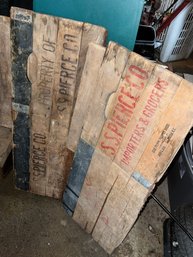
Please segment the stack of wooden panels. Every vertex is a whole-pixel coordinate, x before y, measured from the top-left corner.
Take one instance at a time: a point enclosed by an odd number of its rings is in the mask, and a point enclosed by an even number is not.
[[[10,49],[10,20],[8,17],[0,16],[0,61],[1,59],[0,66],[0,172],[3,167],[6,160],[8,156],[11,151],[12,145],[12,127],[11,104],[11,72]]]
[[[31,11],[12,7],[11,14],[12,63],[12,68],[14,92],[13,106],[14,116],[14,162],[16,174],[16,184],[18,188],[30,191],[39,194],[57,198],[61,198],[63,193],[67,175],[67,166],[69,155],[66,147],[66,143],[70,121],[77,95],[80,79],[86,56],[87,49],[90,42],[100,44],[104,44],[106,33],[104,28],[89,24],[35,13]]]
[[[67,146],[75,155],[72,164],[72,168],[64,195],[64,205],[66,209],[80,225],[110,254],[123,240],[133,225],[151,191],[164,173],[182,144],[185,137],[193,123],[193,110],[192,106],[193,96],[193,85],[176,75],[158,65],[154,64],[114,43],[110,43],[107,49],[93,44],[89,48],[80,86],[77,100],[71,123]]]
[[[191,83],[115,43],[111,41],[106,49],[103,45],[105,40],[106,30],[100,27],[80,22],[35,13],[31,11],[13,8],[11,14],[12,68],[13,82],[14,146],[14,162],[16,173],[16,184],[18,188],[29,190],[34,193],[59,198],[64,194],[63,200],[65,208],[82,227],[110,254],[123,240],[132,227],[155,184],[162,176],[180,147],[193,122],[193,88]]]

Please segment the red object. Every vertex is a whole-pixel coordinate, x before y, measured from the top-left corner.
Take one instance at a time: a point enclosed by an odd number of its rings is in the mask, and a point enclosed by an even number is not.
[[[176,17],[191,1],[192,0],[184,0],[184,2],[182,2],[182,4],[175,10],[174,11],[162,24],[157,30],[156,32],[156,36],[159,36],[164,29],[167,28]]]

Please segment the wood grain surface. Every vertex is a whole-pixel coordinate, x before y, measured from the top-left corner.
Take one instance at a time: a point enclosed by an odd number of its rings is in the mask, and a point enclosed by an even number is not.
[[[12,128],[12,116],[11,112],[12,90],[12,84],[11,65],[10,44],[10,18],[4,16],[0,16],[0,28],[1,26],[0,35],[0,57],[1,61],[0,68],[0,126],[3,126],[8,128]]]

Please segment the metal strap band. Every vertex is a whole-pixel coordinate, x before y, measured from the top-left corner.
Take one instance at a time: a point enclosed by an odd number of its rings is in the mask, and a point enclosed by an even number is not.
[[[150,188],[152,184],[141,175],[140,172],[136,172],[138,171],[134,172],[133,171],[132,177],[142,185],[146,188],[149,189]]]
[[[12,103],[12,107],[14,111],[21,113],[29,114],[29,106],[20,104],[18,103]]]

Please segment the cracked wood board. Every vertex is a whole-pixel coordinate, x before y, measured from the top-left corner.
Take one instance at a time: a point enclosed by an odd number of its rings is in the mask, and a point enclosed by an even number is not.
[[[80,87],[80,94],[78,95],[77,104],[72,120],[71,130],[69,134],[71,138],[70,143],[68,146],[72,151],[76,151],[68,181],[64,196],[64,205],[69,214],[72,215],[87,171],[90,161],[105,119],[105,109],[106,103],[113,92],[117,90],[124,69],[127,62],[129,53],[126,49],[111,42],[105,52],[102,48],[92,45],[88,53],[87,60]],[[94,71],[93,68],[89,68],[88,64],[93,67],[97,66]],[[97,50],[98,52],[98,58],[92,58],[97,55]],[[89,92],[89,94],[84,94],[84,91]],[[80,137],[79,143],[77,144],[79,137]],[[96,53],[91,54],[94,50]],[[78,116],[82,119],[77,119]],[[71,136],[74,135],[74,138]]]
[[[108,182],[109,173],[116,168],[116,164],[120,167],[130,176],[134,168],[138,162],[144,150],[147,145],[152,134],[157,125],[162,114],[167,108],[177,89],[182,79],[175,75],[158,66],[156,66],[153,72],[146,88],[137,106],[133,117],[128,125],[127,130],[120,145],[119,149],[116,155],[112,155],[116,151],[112,139],[118,139],[116,134],[114,132],[114,137],[110,136],[105,138],[102,133],[101,141],[100,139],[97,146],[105,154],[111,158],[112,162],[108,160],[102,170],[98,168],[97,162],[95,161],[96,168],[90,171],[90,176],[94,178],[95,169],[97,170],[97,174],[103,178],[103,188],[106,188],[106,182],[108,186],[108,188],[113,185]],[[92,192],[95,192],[95,198],[90,199],[93,205],[97,203],[97,208],[94,212],[90,211],[88,222],[92,222],[93,226],[105,202],[108,192],[109,191],[105,190],[106,194],[98,194],[102,185],[95,183],[95,187],[92,185]],[[107,146],[111,147],[110,151],[104,151],[103,147],[101,147],[101,142]],[[104,126],[104,134],[109,135],[108,129]],[[89,186],[87,192],[89,195]],[[88,180],[89,178],[89,172],[88,174]]]
[[[10,46],[10,18],[4,16],[0,16],[0,28],[1,26],[0,35],[0,58],[1,62],[0,69],[0,126],[6,127],[8,128],[12,128],[12,118],[11,109],[12,91],[11,93],[12,87],[11,65]]]
[[[97,117],[95,109],[92,111],[93,105],[93,101],[91,108],[87,108],[88,112],[84,126],[81,124],[83,127],[80,144],[78,146],[75,156],[73,164],[71,173],[69,177],[69,182],[64,195],[64,203],[65,207],[70,215],[72,215],[84,181],[94,150],[94,146],[95,146],[102,129],[105,119],[105,108],[106,110],[106,116],[111,117],[114,111],[114,119],[116,114],[120,112],[121,108],[125,114],[132,116],[132,112],[128,112],[127,108],[121,107],[121,103],[117,100],[122,92],[123,97],[126,89],[120,86],[120,90],[115,95],[115,91],[110,93],[108,99],[110,99],[108,105],[107,105],[107,101],[103,104],[104,108],[103,112]],[[155,65],[147,61],[144,62],[145,59],[134,53],[130,53],[125,49],[122,48],[122,54],[119,50],[115,59],[116,68],[112,68],[112,74],[116,72],[118,65],[124,61],[125,65],[124,64],[125,74],[121,77],[125,76],[126,85],[129,84],[129,77],[131,72],[136,72],[135,68],[133,67],[135,62],[138,63],[139,67],[144,65],[148,70],[151,73]],[[109,81],[104,77],[109,75],[110,73],[108,69],[101,72],[102,75],[103,73],[104,81]],[[139,92],[138,96],[136,92],[136,100],[137,100],[144,88],[143,86]],[[133,63],[132,64],[128,62],[128,57],[130,54],[129,60],[131,59]],[[98,124],[102,124],[99,126],[98,135],[96,129]],[[128,67],[127,74],[125,67],[127,62]],[[133,81],[136,86],[137,81],[137,77]],[[113,101],[116,108],[113,111],[113,105]],[[98,83],[100,83],[100,73]],[[111,78],[111,81],[116,81]],[[124,78],[121,78],[122,83]],[[133,100],[131,104],[135,103]],[[111,43],[113,47],[114,43]],[[133,89],[133,93],[136,91]],[[86,138],[83,141],[82,138]],[[145,80],[147,83],[148,79]],[[95,81],[97,79],[92,79]],[[106,109],[106,104],[108,107]],[[138,78],[141,84],[140,79]],[[121,86],[120,79],[119,81]],[[118,48],[119,46],[115,46]],[[133,88],[137,88],[134,86]],[[85,154],[87,151],[87,155]],[[132,71],[128,70],[131,69]],[[101,123],[100,118],[102,121]],[[120,62],[117,61],[120,60]],[[121,100],[124,101],[124,99]]]
[[[88,49],[89,44],[91,44],[93,43],[98,45],[101,46],[105,45],[107,36],[107,31],[105,28],[91,24],[87,23],[83,23],[83,27],[82,36],[81,46],[80,50],[78,67],[77,72],[76,83],[76,87],[74,101],[74,105],[76,102],[77,96],[81,79],[84,66]]]
[[[105,175],[110,169],[113,158],[115,158],[116,154],[133,117],[136,119],[135,115],[135,111],[139,104],[142,96],[143,98],[144,91],[147,91],[146,95],[149,95],[152,89],[153,85],[149,88],[147,85],[154,69],[155,65],[134,53],[130,53],[126,67],[124,72],[122,81],[120,81],[119,87],[110,105],[107,105],[107,111],[109,114],[104,124],[103,129],[98,142],[87,174],[86,179],[79,198],[77,206],[75,210],[74,218],[87,232],[91,233],[95,224],[104,202],[105,198],[105,194],[107,195],[113,183],[114,175],[110,176],[107,185],[105,184]],[[101,188],[104,188],[104,192],[101,193]],[[110,151],[111,156],[108,155]]]
[[[85,119],[90,107],[92,99],[94,99],[95,95],[95,91],[97,87],[97,82],[98,74],[100,67],[102,64],[105,53],[105,48],[101,46],[93,44],[90,44],[87,54],[86,60],[84,68],[78,93],[78,96],[72,117],[71,123],[70,127],[67,141],[67,145],[68,149],[75,153],[76,149],[81,133],[84,122]]]
[[[153,131],[158,123],[160,118],[167,108],[170,102],[174,96],[182,80],[182,79],[163,69],[157,66],[154,70],[151,78],[146,89],[143,94],[141,100],[136,108],[136,112],[133,119],[127,128],[127,132],[120,147],[121,151],[117,156],[121,156],[133,135],[140,137],[137,143],[138,150],[132,152],[130,160],[132,164],[126,163],[127,165],[122,172],[127,174],[127,178],[129,179],[133,169],[137,163],[150,139]],[[118,161],[114,163],[109,159],[115,159],[117,151],[112,147],[110,149],[113,156],[106,157],[96,149],[93,156],[85,181],[74,215],[74,219],[88,232],[93,232],[93,238],[103,238],[97,235],[97,229],[95,232],[95,226],[100,227],[99,230],[104,228],[96,225],[100,214],[108,198],[108,196],[116,183],[116,181],[120,175],[113,172],[115,170],[123,168]],[[136,133],[136,127],[140,128],[140,124],[143,129],[142,136]],[[150,107],[151,109],[147,108],[149,104],[149,100],[154,100]],[[101,244],[105,249],[105,239],[101,239],[102,243]],[[116,127],[113,132],[120,136]],[[160,103],[153,107],[152,105],[157,101]],[[112,139],[114,135],[110,135],[107,139]],[[146,111],[146,120],[144,116],[144,111]],[[114,210],[109,211],[107,207],[106,212],[112,213],[110,212]],[[153,96],[158,96],[156,101]],[[122,200],[119,198],[117,202],[118,203]],[[110,206],[114,209],[112,202]],[[144,125],[139,123],[143,121]],[[109,146],[113,146],[113,144],[108,144]],[[91,169],[93,172],[88,173]],[[137,179],[137,175],[133,178]],[[142,203],[145,201],[142,198]],[[116,210],[120,209],[118,206]],[[140,207],[136,213],[140,210]],[[116,239],[120,242],[120,239]],[[116,142],[118,142],[118,138]]]
[[[89,42],[95,42],[100,44],[104,43],[106,35],[106,30],[101,27],[89,24],[36,13],[17,8],[12,8],[12,15],[17,20],[22,19],[29,23],[29,19],[25,16],[26,12],[31,15],[32,26],[31,37],[33,44],[32,54],[28,53],[28,65],[24,62],[24,69],[28,68],[28,74],[23,69],[23,77],[28,77],[32,85],[32,90],[29,90],[31,96],[30,103],[25,106],[15,103],[14,108],[26,114],[30,113],[30,118],[31,126],[19,129],[26,129],[31,136],[30,142],[25,145],[30,159],[30,167],[25,170],[26,177],[29,181],[29,169],[30,171],[30,191],[39,194],[61,198],[63,192],[68,170],[64,167],[68,161],[68,152],[66,148],[66,144],[67,136],[80,79],[85,59],[85,57]],[[28,123],[28,116],[26,122],[26,127]],[[26,161],[29,166],[28,158]]]
[[[147,198],[154,187],[156,182],[158,182],[167,169],[170,164],[183,143],[186,136],[193,124],[192,116],[193,112],[192,104],[193,98],[193,85],[183,79],[168,107],[162,115],[159,122],[155,128],[153,133],[138,163],[133,170],[131,177],[124,171],[120,169],[118,178],[112,188],[107,198],[104,206],[101,212],[93,232],[94,239],[109,253],[110,253],[121,243],[132,227]],[[124,182],[119,183],[119,179],[124,176],[126,176],[125,180],[126,184],[122,183]]]

